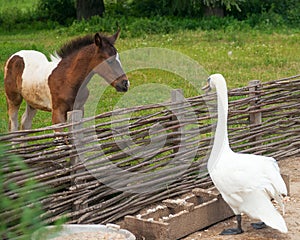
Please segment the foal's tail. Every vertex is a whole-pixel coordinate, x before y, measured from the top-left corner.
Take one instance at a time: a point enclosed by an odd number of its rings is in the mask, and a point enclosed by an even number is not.
[[[13,55],[9,57],[6,62],[4,68],[4,81],[6,78],[8,69],[8,65],[11,59],[14,55]]]

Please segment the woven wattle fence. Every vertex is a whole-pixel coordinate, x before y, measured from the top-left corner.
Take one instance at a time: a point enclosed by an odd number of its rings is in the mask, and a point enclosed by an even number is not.
[[[34,200],[43,204],[45,211],[41,218],[50,223],[63,216],[67,217],[69,223],[104,223],[116,221],[128,214],[132,214],[150,204],[187,192],[196,187],[207,187],[212,185],[206,169],[206,163],[212,143],[213,132],[216,122],[215,93],[184,99],[179,91],[173,91],[170,103],[141,106],[128,109],[121,109],[82,119],[79,110],[69,113],[69,123],[27,131],[20,131],[0,136],[0,141],[8,146],[8,152],[21,156],[28,167],[27,171],[11,167],[8,162],[2,162],[1,166],[7,180],[4,184],[14,183],[21,188],[29,177],[39,182],[35,187],[37,190],[41,188],[53,189],[49,193]],[[264,83],[253,81],[246,87],[234,89],[229,92],[229,137],[232,148],[236,151],[272,156],[279,160],[298,155],[300,151],[300,75],[292,77]],[[17,197],[13,190],[7,190],[6,195],[12,198]],[[61,133],[53,133],[58,128],[66,129]],[[28,207],[34,202],[24,202],[24,208]],[[13,211],[8,215],[14,215]]]

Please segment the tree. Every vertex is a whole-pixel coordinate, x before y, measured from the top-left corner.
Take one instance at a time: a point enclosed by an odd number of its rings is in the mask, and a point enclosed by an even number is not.
[[[95,15],[102,16],[105,10],[104,1],[102,0],[76,0],[77,18],[79,20],[84,19],[88,19]]]

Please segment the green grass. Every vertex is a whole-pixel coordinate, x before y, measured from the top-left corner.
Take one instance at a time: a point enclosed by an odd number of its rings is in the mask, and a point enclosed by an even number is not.
[[[218,72],[223,74],[227,80],[229,88],[241,87],[247,85],[250,80],[257,79],[264,81],[268,81],[299,74],[300,64],[299,57],[296,53],[300,43],[300,32],[296,30],[279,30],[275,32],[251,29],[244,30],[231,28],[232,29],[207,31],[199,30],[183,30],[178,32],[167,34],[146,35],[134,38],[128,36],[120,38],[116,45],[120,53],[137,48],[152,47],[164,48],[176,51],[198,62],[209,74]],[[62,27],[55,30],[29,30],[0,33],[0,109],[1,113],[0,126],[0,132],[7,132],[7,121],[6,106],[3,82],[3,70],[6,59],[15,52],[22,49],[34,49],[49,54],[55,51],[61,45],[68,40],[83,33],[68,30],[71,29]],[[195,89],[183,79],[175,74],[161,70],[149,69],[147,70],[138,70],[128,73],[131,83],[131,90],[128,94],[137,97],[130,106],[135,103],[139,105],[143,104],[142,97],[150,96],[156,92],[148,88],[146,84],[154,83],[168,86],[170,88],[183,88],[186,97],[197,95],[200,89]],[[118,93],[112,88],[107,88],[99,101],[97,113],[112,110],[120,101],[124,105],[125,94]],[[39,112],[34,120],[33,128],[51,125],[51,113]],[[176,60],[169,59],[171,63]],[[153,101],[148,99],[143,102]],[[160,99],[154,95],[156,100]]]

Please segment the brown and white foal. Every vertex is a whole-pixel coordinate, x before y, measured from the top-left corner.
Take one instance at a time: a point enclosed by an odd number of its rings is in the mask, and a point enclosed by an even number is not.
[[[18,131],[18,111],[23,99],[26,101],[26,109],[22,117],[21,124],[21,129],[31,129],[32,125],[32,120],[35,115],[37,110],[52,111],[52,124],[54,124],[66,122],[67,112],[76,109],[82,109],[88,97],[89,93],[86,85],[88,81],[94,73],[98,73],[112,86],[119,92],[126,92],[129,87],[129,81],[122,68],[118,53],[114,45],[119,35],[120,29],[115,34],[109,37],[103,36],[98,33],[74,39],[66,44],[58,51],[56,56],[51,56],[51,61],[41,52],[30,50],[22,50],[12,55],[6,62],[4,73],[4,81],[9,119],[9,131]]]

